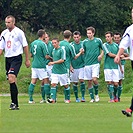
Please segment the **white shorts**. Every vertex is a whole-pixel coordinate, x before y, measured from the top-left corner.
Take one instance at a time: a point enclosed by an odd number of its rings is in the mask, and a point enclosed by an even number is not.
[[[119,82],[119,70],[117,69],[104,69],[105,82],[106,81],[108,81]]]
[[[46,65],[46,70],[50,81],[51,81],[51,77],[53,65],[49,65],[51,66]]]
[[[48,78],[47,72],[46,69],[41,68],[43,69],[33,68],[30,70],[32,70],[32,74],[31,78],[33,78],[37,79],[38,78],[40,80],[44,80],[42,79]]]
[[[118,65],[119,75],[119,80],[124,79],[124,65],[122,65],[123,74],[121,71],[119,66]]]
[[[97,64],[92,65],[88,66],[85,66],[84,69],[84,80],[92,80],[93,77],[95,77],[99,78],[100,64],[99,63]]]
[[[51,77],[51,85],[53,83],[57,84],[60,83],[60,86],[67,85],[68,85],[68,74],[53,74],[52,72]]]
[[[74,69],[73,74],[71,71],[70,76],[71,82],[78,82],[80,78],[81,79],[84,79],[84,68],[80,68],[78,69]]]

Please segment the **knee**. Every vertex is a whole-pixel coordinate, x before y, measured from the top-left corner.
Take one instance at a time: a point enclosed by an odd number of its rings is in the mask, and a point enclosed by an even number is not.
[[[9,83],[13,83],[16,82],[16,76],[12,74],[9,74],[8,77],[8,81]]]

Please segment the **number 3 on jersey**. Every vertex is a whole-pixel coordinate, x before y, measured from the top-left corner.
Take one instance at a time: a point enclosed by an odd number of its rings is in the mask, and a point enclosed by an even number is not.
[[[34,45],[34,49],[33,53],[35,56],[36,53],[37,45]]]

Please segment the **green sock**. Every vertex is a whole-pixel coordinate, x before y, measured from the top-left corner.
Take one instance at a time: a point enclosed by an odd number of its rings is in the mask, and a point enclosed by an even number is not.
[[[114,97],[117,97],[118,87],[115,87],[114,85]]]
[[[64,88],[65,90],[64,89],[65,93],[65,100],[70,100],[70,87],[66,88]]]
[[[73,84],[73,89],[76,99],[78,98],[78,89],[77,85]]]
[[[45,100],[45,91],[44,86],[41,86],[41,91],[42,99]]]
[[[82,97],[86,96],[85,95],[85,83],[83,82],[80,83],[80,88]]]
[[[88,88],[91,99],[94,99],[94,97],[93,86],[92,88]]]
[[[44,88],[46,95],[47,98],[50,98],[50,84],[44,84]]]
[[[122,91],[123,87],[122,89],[122,86],[119,86],[118,89],[118,98],[120,98]]]
[[[29,98],[30,101],[33,101],[33,96],[35,84],[30,83],[28,90]]]
[[[113,85],[109,85],[109,93],[110,99],[112,99],[113,101],[114,97],[114,89]]]
[[[95,95],[98,95],[98,83],[97,85],[93,85],[95,91]]]
[[[56,87],[52,87],[50,92],[51,94],[51,98],[54,100],[56,100]]]

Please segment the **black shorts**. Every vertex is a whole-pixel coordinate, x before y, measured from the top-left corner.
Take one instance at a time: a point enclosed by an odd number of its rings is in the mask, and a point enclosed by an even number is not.
[[[6,74],[8,77],[8,74],[12,74],[16,75],[16,78],[22,64],[22,55],[17,55],[19,56],[10,57],[6,57],[5,62],[6,67],[5,65],[6,69]]]

